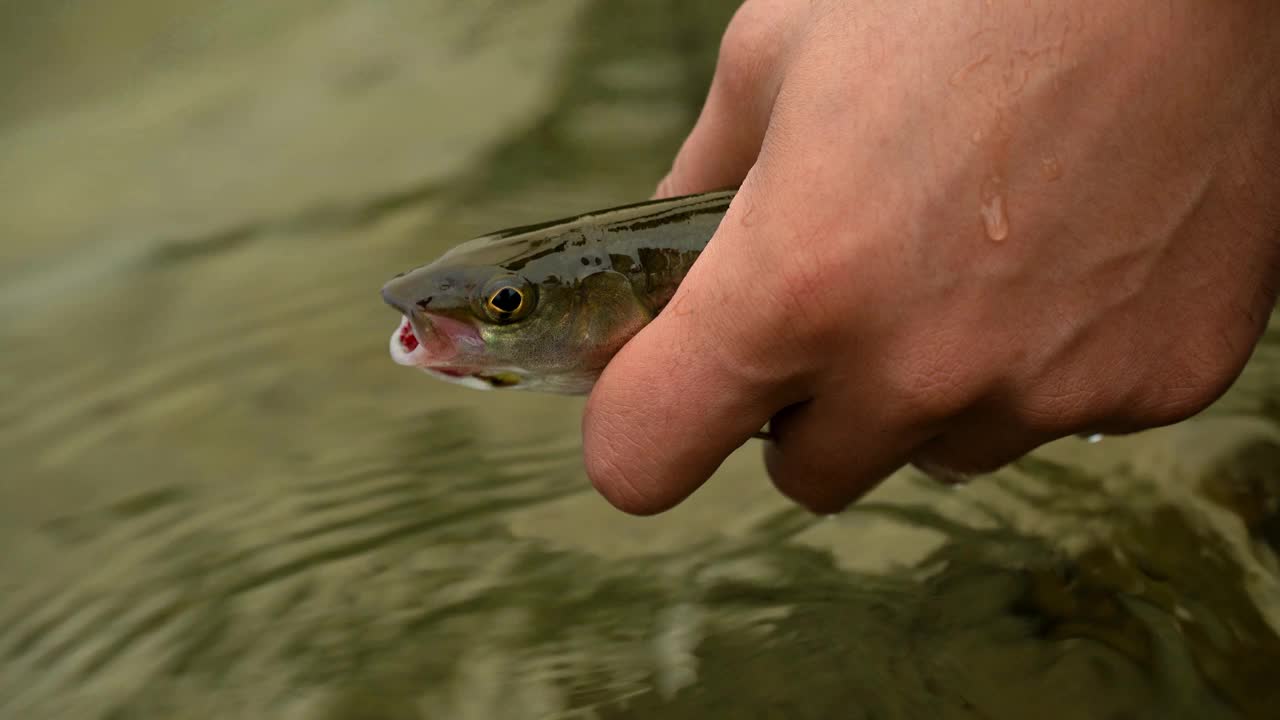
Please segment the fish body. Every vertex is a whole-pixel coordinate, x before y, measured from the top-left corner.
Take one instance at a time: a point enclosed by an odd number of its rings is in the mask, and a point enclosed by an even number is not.
[[[587,394],[612,356],[663,309],[717,229],[735,194],[734,189],[626,205],[545,223],[499,231],[459,244],[431,263],[398,275],[381,288],[384,301],[404,316],[390,340],[390,352],[396,363],[419,368],[440,379],[482,389],[507,388],[567,394]]]

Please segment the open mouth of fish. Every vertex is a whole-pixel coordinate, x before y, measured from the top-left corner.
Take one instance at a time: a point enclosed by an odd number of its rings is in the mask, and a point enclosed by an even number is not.
[[[483,345],[483,341],[468,328],[458,337],[451,337],[436,331],[425,342],[422,334],[405,315],[402,319],[390,339],[390,353],[394,361],[401,365],[418,368],[441,379],[481,389],[508,387],[519,384],[519,377],[510,372],[486,371],[451,365],[448,359],[457,353],[457,343]],[[453,325],[456,321],[438,319],[434,322]]]
[[[400,323],[391,338],[390,349],[393,360],[400,365],[415,367],[437,374],[458,378],[470,376],[474,372],[468,369],[452,367],[442,363],[439,359],[434,357],[419,337],[413,325],[407,317],[402,316]]]

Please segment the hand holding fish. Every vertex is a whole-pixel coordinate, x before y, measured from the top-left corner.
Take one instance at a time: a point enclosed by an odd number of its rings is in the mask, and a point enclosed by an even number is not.
[[[769,421],[776,440],[765,445],[768,470],[781,492],[816,512],[838,511],[906,463],[969,474],[997,468],[1052,440],[1080,432],[1125,433],[1179,421],[1203,410],[1237,378],[1265,326],[1280,284],[1280,47],[1280,5],[1265,0],[1217,3],[1188,0],[1154,7],[1138,0],[968,3],[880,0],[853,3],[800,0],[746,0],[726,32],[716,76],[701,116],[659,191],[664,197],[742,184],[713,237],[659,313],[614,356],[593,388],[583,425],[588,474],[609,501],[630,513],[654,513],[674,506],[709,478],[725,457]]]

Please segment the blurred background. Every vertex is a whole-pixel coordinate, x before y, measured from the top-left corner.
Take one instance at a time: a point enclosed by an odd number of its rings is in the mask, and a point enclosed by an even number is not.
[[[947,489],[905,470],[847,514],[820,521],[788,505],[769,486],[754,443],[739,451],[694,499],[660,518],[623,517],[592,492],[578,457],[580,399],[460,389],[393,365],[386,345],[399,319],[377,297],[384,280],[475,234],[647,198],[697,115],[734,0],[382,0],[277,0],[266,2],[0,0],[0,618],[0,718],[229,718],[407,720],[418,718],[1271,718],[1280,704],[1280,323],[1276,321],[1235,389],[1201,418],[1136,437],[1062,441],[996,475]]]

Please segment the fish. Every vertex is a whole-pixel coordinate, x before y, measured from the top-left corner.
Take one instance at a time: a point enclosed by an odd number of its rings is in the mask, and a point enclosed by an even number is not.
[[[392,359],[441,380],[476,389],[510,389],[570,395],[587,395],[612,357],[662,311],[719,226],[737,191],[728,189],[629,204],[542,223],[496,231],[458,244],[431,262],[395,276],[380,289],[383,301],[402,315],[389,344]]]

